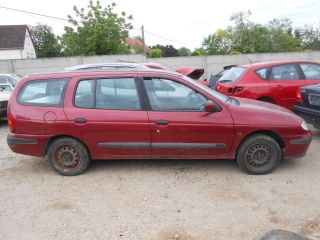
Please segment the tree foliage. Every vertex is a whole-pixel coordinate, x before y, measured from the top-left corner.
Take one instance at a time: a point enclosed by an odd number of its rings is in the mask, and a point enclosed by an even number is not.
[[[38,23],[37,25],[33,26],[29,26],[30,33],[36,52],[37,57],[41,58],[48,57],[56,57],[61,55],[61,47],[58,41],[58,37],[54,34],[51,27],[45,24],[42,24]]]
[[[206,54],[221,54],[242,53],[253,53],[276,52],[301,51],[306,49],[313,50],[320,50],[320,28],[306,26],[295,30],[292,26],[292,21],[286,18],[280,19],[274,19],[263,25],[250,21],[251,11],[241,12],[232,15],[230,19],[233,24],[225,29],[219,29],[203,39],[202,48]]]
[[[126,43],[126,39],[128,36],[128,31],[133,28],[131,24],[132,16],[126,16],[126,12],[122,12],[120,16],[114,12],[115,2],[105,8],[102,7],[99,1],[93,2],[91,0],[87,10],[83,8],[79,9],[75,5],[74,8],[75,16],[73,17],[69,15],[69,22],[73,27],[65,27],[65,32],[62,36],[62,40],[61,40],[65,55],[69,56],[80,55],[93,55],[116,54],[120,54],[129,53],[129,48]]]
[[[189,49],[185,47],[182,47],[178,49],[179,56],[190,56],[191,53],[190,49]]]
[[[154,50],[153,48],[150,54],[150,57],[153,58],[158,58],[162,57],[162,50],[158,48],[154,48]]]

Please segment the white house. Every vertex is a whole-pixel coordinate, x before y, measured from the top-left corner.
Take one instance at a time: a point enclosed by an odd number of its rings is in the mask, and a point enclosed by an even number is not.
[[[31,39],[29,31],[27,25],[0,25],[0,60],[15,59],[36,58],[36,54],[34,46]]]

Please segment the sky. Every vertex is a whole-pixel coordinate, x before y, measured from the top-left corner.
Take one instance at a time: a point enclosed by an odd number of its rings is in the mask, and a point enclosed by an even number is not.
[[[145,39],[148,46],[159,44],[165,45],[170,44],[178,48],[184,46],[192,50],[197,47],[201,47],[202,39],[220,28],[224,28],[232,24],[230,21],[230,16],[237,12],[250,10],[252,14],[250,19],[254,22],[263,24],[275,18],[289,18],[293,21],[293,25],[297,27],[307,24],[320,24],[320,0],[243,0],[239,1],[235,0],[221,0],[223,1],[207,0],[188,1],[168,0],[155,1],[149,0],[113,0],[115,1],[99,0],[104,7],[114,1],[117,5],[115,9],[119,13],[123,11],[134,16],[133,23],[134,29],[130,33],[131,36],[141,35],[140,27],[143,25],[145,29]],[[53,1],[37,0],[0,0],[0,6],[38,13],[66,19],[68,14],[74,15],[73,6],[80,8],[88,6],[89,0],[57,0]],[[45,23],[52,27],[54,34],[61,35],[65,26],[69,24],[67,21],[47,18],[12,11],[0,8],[0,25],[7,25],[22,24],[33,25],[37,23]]]

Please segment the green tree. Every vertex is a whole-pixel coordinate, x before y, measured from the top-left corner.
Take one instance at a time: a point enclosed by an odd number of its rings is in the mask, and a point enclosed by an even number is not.
[[[307,25],[302,28],[297,30],[296,33],[300,38],[304,49],[313,50],[320,50],[320,23],[319,25],[314,27],[310,25]]]
[[[233,50],[235,50],[244,53],[249,53],[254,51],[252,44],[252,40],[250,35],[252,29],[254,25],[254,23],[249,20],[250,15],[251,17],[251,12],[249,11],[245,11],[243,12],[239,12],[232,15],[230,19],[232,21],[235,23],[235,27],[230,27],[229,30],[232,36],[233,44]]]
[[[188,48],[184,47],[182,47],[178,49],[178,51],[180,56],[190,56],[191,52]]]
[[[41,58],[48,57],[56,57],[61,55],[61,46],[58,41],[58,37],[54,34],[51,27],[45,24],[42,24],[38,23],[37,25],[33,26],[29,26],[29,28],[31,36],[36,52],[37,57]]]
[[[74,7],[75,17],[68,16],[69,21],[74,27],[65,27],[65,32],[62,36],[62,43],[65,55],[69,56],[80,55],[93,55],[116,54],[120,54],[129,53],[129,47],[126,43],[126,39],[128,36],[128,32],[132,27],[131,23],[132,17],[130,14],[127,18],[125,11],[119,15],[114,12],[115,2],[105,8],[102,7],[99,1],[94,2],[90,0],[87,12],[84,8],[78,9],[75,5]]]
[[[226,30],[219,29],[214,33],[204,38],[202,45],[203,50],[208,54],[210,55],[221,54],[228,54],[231,49],[233,41],[232,41],[230,33]]]
[[[152,50],[150,54],[150,57],[153,58],[158,58],[162,57],[162,50],[157,48],[156,48],[152,49]]]
[[[206,55],[206,53],[204,49],[200,48],[195,48],[197,49],[194,49],[190,55],[191,56],[197,56]]]
[[[274,19],[267,24],[270,34],[270,45],[271,45],[269,50],[272,52],[281,52],[296,51],[300,51],[303,49],[301,43],[300,39],[293,35],[292,21],[289,19],[285,18],[283,19]]]

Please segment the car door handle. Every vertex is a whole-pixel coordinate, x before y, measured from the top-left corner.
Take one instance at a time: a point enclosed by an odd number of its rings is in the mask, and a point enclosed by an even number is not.
[[[156,124],[159,125],[168,125],[169,123],[169,121],[168,120],[164,120],[160,119],[162,120],[156,120]]]
[[[82,123],[82,124],[87,122],[88,121],[84,118],[76,118],[72,120],[76,123]]]

